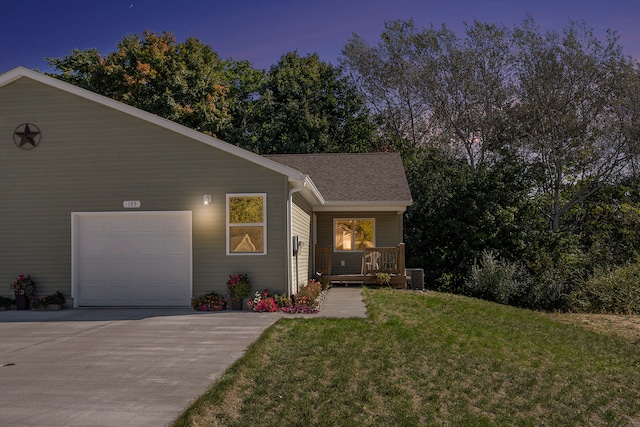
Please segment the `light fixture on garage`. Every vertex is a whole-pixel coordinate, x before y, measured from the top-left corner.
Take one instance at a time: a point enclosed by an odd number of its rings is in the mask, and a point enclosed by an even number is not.
[[[203,201],[204,205],[209,205],[211,202],[211,195],[204,195],[203,197]]]

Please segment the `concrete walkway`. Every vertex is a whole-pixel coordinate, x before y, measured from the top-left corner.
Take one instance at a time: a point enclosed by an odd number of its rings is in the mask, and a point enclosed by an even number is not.
[[[353,287],[349,288],[345,287],[332,287],[322,303],[319,314],[315,316],[327,317],[346,318],[351,317],[366,318],[366,307],[362,297],[362,289],[359,287]]]
[[[0,426],[119,426],[167,426],[235,361],[244,355],[246,348],[279,318],[290,316],[282,313],[261,313],[230,311],[204,313],[185,308],[107,308],[52,311],[0,311]],[[324,300],[319,313],[295,317],[367,317],[361,288],[331,288]]]

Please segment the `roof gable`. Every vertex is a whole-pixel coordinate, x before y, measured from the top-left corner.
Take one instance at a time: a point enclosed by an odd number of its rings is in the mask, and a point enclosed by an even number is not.
[[[322,153],[320,154],[292,154],[270,155],[264,156],[309,175],[325,199],[327,206],[365,206],[408,206],[412,204],[412,199],[401,157],[398,153]]]
[[[154,124],[203,143],[211,146],[287,176],[292,181],[306,182],[306,175],[287,166],[223,141],[217,138],[209,136],[172,121],[123,103],[46,75],[22,67],[18,67],[0,75],[0,88],[22,78],[27,78],[86,99]],[[307,182],[307,186],[316,187],[311,183]]]

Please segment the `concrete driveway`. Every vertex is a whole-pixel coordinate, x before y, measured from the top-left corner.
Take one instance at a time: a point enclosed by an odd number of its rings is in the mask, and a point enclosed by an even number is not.
[[[28,311],[0,311],[0,426],[167,426],[219,376],[236,360],[243,355],[249,345],[267,328],[283,315],[275,313],[232,312],[202,313],[187,309],[79,309],[54,312]]]

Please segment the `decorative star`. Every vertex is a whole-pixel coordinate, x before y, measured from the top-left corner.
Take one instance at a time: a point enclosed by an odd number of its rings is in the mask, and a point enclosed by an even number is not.
[[[35,127],[35,130],[33,130],[29,127],[30,123],[26,123],[17,127],[14,133],[14,142],[19,148],[26,149],[31,149],[35,148],[38,144],[40,139],[40,132],[36,125],[31,124],[31,126]],[[18,130],[22,127],[22,131]],[[32,147],[28,147],[29,144]]]

